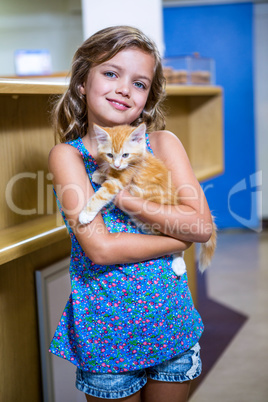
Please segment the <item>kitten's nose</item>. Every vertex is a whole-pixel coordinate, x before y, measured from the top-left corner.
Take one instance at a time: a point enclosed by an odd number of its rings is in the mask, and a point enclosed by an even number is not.
[[[121,159],[117,158],[114,160],[114,166],[115,168],[119,168],[121,165]]]

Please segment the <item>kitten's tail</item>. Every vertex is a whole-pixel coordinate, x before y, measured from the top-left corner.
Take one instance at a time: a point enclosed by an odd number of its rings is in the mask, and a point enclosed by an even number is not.
[[[210,238],[206,243],[202,243],[201,245],[199,259],[199,270],[202,272],[206,271],[205,270],[210,264],[216,248],[217,238],[217,228],[213,218],[212,216],[213,221],[212,225],[212,234]]]

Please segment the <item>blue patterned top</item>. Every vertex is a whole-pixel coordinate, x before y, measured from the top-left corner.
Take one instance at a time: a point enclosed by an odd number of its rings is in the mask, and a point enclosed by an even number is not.
[[[85,254],[68,223],[57,198],[58,205],[70,235],[72,244],[70,268],[70,275],[72,292],[63,313],[50,346],[50,352],[68,360],[83,370],[100,373],[114,373],[139,369],[155,365],[176,355],[192,347],[199,339],[203,330],[203,323],[193,304],[192,298],[188,287],[187,274],[177,277],[171,269],[172,256],[168,255],[164,257],[133,264],[101,265],[94,264]],[[101,212],[109,232],[123,232],[138,233],[139,231],[130,220],[128,215],[111,203]],[[83,159],[90,180],[98,165],[84,146],[81,138],[67,143],[78,149]],[[95,192],[100,186],[91,181]],[[147,148],[152,152],[147,134]]]

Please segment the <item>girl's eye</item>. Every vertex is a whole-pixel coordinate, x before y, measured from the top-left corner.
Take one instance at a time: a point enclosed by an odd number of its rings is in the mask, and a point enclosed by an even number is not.
[[[129,153],[125,153],[122,155],[123,158],[127,158],[129,155]]]
[[[114,72],[108,71],[107,73],[106,71],[104,75],[110,78],[112,78],[116,77],[116,74]]]
[[[139,88],[142,89],[146,89],[145,85],[141,82],[135,82],[135,84],[134,85]]]
[[[109,153],[105,154],[108,156],[106,157],[113,158],[113,154]]]

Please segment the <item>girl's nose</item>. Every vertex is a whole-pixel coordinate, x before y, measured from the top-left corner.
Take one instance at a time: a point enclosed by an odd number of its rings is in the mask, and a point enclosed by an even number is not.
[[[129,97],[130,95],[130,90],[129,86],[125,83],[122,83],[120,86],[119,84],[116,90],[116,93],[119,94],[120,94],[125,97]]]

